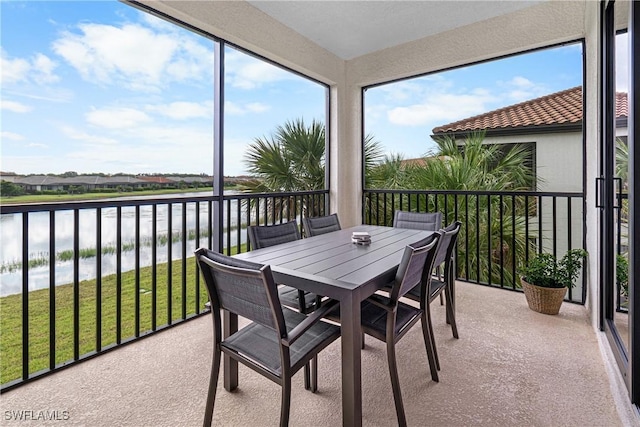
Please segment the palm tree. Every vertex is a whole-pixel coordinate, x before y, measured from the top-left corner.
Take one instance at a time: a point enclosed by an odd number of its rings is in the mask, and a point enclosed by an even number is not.
[[[406,162],[399,156],[390,156],[370,175],[374,178],[369,183],[369,188],[399,188],[412,190],[440,190],[428,196],[424,194],[411,194],[404,203],[419,211],[442,211],[445,215],[445,224],[458,219],[465,219],[459,240],[468,242],[468,246],[460,245],[458,255],[469,267],[467,278],[490,282],[501,280],[513,283],[513,272],[523,261],[526,247],[529,243],[524,231],[524,217],[531,211],[531,206],[526,206],[524,197],[504,198],[500,196],[479,195],[457,196],[445,193],[450,190],[495,192],[531,190],[536,182],[532,168],[522,166],[530,163],[530,151],[523,145],[515,144],[508,149],[494,144],[484,144],[484,132],[477,132],[469,135],[461,145],[449,136],[437,140],[434,155],[427,157],[421,162]],[[375,218],[386,218],[391,221],[391,212],[399,207],[399,200],[385,206],[378,206],[376,211],[370,214]],[[459,262],[459,270],[464,266]],[[517,266],[513,263],[514,256]]]
[[[324,171],[325,155],[325,129],[323,124],[313,120],[310,126],[306,127],[303,118],[292,121],[288,121],[283,125],[277,127],[275,132],[270,138],[262,137],[255,138],[253,143],[249,147],[245,157],[248,172],[257,179],[249,187],[252,192],[284,192],[323,189],[325,179]]]
[[[247,191],[260,193],[281,192],[292,192],[325,189],[325,125],[314,119],[309,127],[305,125],[304,119],[298,118],[277,127],[275,133],[270,137],[255,138],[245,156],[246,169],[255,179],[246,185]],[[265,210],[269,213],[276,212],[272,219],[295,217],[295,213],[301,211],[310,216],[320,215],[324,210],[324,197],[307,199],[292,196],[271,200],[275,205]],[[366,135],[364,147],[365,165],[372,166],[379,163],[382,154],[381,145],[370,135]]]

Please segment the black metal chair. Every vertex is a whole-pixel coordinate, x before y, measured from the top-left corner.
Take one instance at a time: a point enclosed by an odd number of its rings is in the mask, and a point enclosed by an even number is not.
[[[414,229],[433,231],[439,230],[442,226],[442,212],[424,212],[424,213],[396,210],[394,214],[393,227],[401,228]]]
[[[319,217],[307,218],[302,219],[304,231],[307,237],[310,237],[327,233],[335,231],[341,230],[341,228],[337,214],[331,214],[331,215]]]
[[[286,223],[266,226],[248,226],[247,229],[251,248],[256,249],[264,248],[287,242],[298,240],[301,238],[297,222],[295,219]],[[319,298],[314,294],[291,287],[282,285],[278,288],[280,301],[283,305],[300,310],[301,313],[306,314],[314,310],[319,304]]]
[[[442,212],[423,212],[425,213],[396,210],[394,214],[393,227],[401,228],[425,230],[435,231],[441,229],[442,225]],[[443,302],[442,297],[441,299],[441,305]]]
[[[214,351],[203,426],[209,427],[212,422],[222,352],[282,386],[280,425],[287,426],[289,419],[291,392],[291,379],[294,374],[313,359],[317,354],[340,336],[340,327],[320,320],[324,315],[337,306],[338,302],[331,300],[324,306],[308,316],[281,306],[270,266],[239,260],[200,247],[196,252],[197,263],[205,281],[212,307]],[[253,322],[223,340],[221,325],[221,310],[225,310],[248,319]],[[313,390],[317,389],[317,383],[313,383]]]
[[[264,226],[248,226],[247,229],[251,246],[254,249],[259,249],[297,240],[301,239],[296,219],[286,223]],[[284,285],[278,285],[279,300],[282,305],[299,310],[303,314],[307,314],[313,311],[321,305],[322,297],[309,292],[303,291],[296,288]],[[313,384],[317,375],[317,361],[313,358],[310,365],[305,367],[304,374],[304,380],[305,388],[313,390]]]
[[[425,322],[431,325],[430,304],[433,300],[440,296],[444,295],[446,303],[446,320],[451,326],[453,338],[459,338],[455,316],[455,279],[454,275],[455,265],[455,254],[454,254],[456,243],[461,227],[461,221],[456,221],[440,231],[442,235],[433,265],[435,276],[432,276],[428,287],[416,286],[407,293],[405,297],[421,303],[425,303],[425,312],[426,318]],[[439,360],[432,327],[429,328],[433,343],[433,347],[437,370],[440,370]],[[437,372],[432,372],[432,378],[438,382]],[[429,289],[428,294],[428,298],[423,298],[425,288]],[[444,268],[440,270],[441,264],[444,264]],[[445,272],[440,275],[440,271]]]
[[[361,308],[361,324],[363,332],[386,343],[388,362],[397,416],[399,426],[406,426],[406,419],[404,411],[396,361],[395,345],[411,328],[417,321],[423,320],[423,335],[428,359],[432,372],[435,368],[435,356],[433,349],[432,332],[428,330],[430,324],[424,322],[424,314],[425,308],[422,302],[418,308],[400,301],[403,296],[416,286],[428,287],[430,282],[433,263],[441,235],[439,231],[420,241],[406,247],[394,280],[391,284],[391,291],[389,296],[375,294],[363,301]],[[336,321],[340,320],[338,307],[335,311],[328,314],[328,318]]]

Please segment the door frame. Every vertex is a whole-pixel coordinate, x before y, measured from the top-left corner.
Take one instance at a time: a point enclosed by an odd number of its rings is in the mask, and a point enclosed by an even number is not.
[[[629,187],[629,222],[628,235],[629,259],[629,346],[625,347],[614,323],[615,307],[615,248],[614,244],[615,206],[614,168],[615,160],[615,113],[616,109],[615,66],[615,0],[602,0],[601,8],[600,108],[600,122],[601,128],[599,153],[600,165],[596,202],[600,210],[599,221],[599,260],[600,264],[599,285],[600,302],[599,327],[604,331],[628,390],[631,402],[636,405],[640,404],[640,326],[637,321],[640,314],[640,289],[636,292],[634,283],[640,276],[640,236],[637,227],[640,221],[640,166],[640,147],[635,147],[635,142],[640,140],[640,126],[636,126],[635,113],[640,107],[640,96],[634,89],[640,86],[640,68],[637,61],[640,56],[640,4],[630,1],[628,29],[629,45],[628,137],[629,157],[628,183]]]

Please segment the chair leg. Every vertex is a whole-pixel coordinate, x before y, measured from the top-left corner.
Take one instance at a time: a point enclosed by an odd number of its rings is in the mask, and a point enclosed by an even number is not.
[[[205,411],[205,415],[203,423],[203,427],[210,427],[212,423],[212,420],[218,380],[221,357],[221,352],[218,348],[214,349],[209,385],[207,397],[207,401]]]
[[[364,349],[365,347],[365,333],[363,332],[361,332],[361,349]]]
[[[433,325],[431,321],[430,305],[427,301],[425,309],[426,314],[425,314],[429,321],[429,325],[428,330],[432,345],[433,349],[433,353],[435,361],[436,370],[440,370],[439,358],[436,347],[435,340]]]
[[[311,389],[311,370],[310,363],[309,363],[304,366],[304,387],[307,391]]]
[[[457,327],[455,319],[455,314],[453,306],[452,298],[449,290],[445,290],[446,310],[446,316],[451,326],[453,337],[457,339],[459,338],[458,333]]]
[[[298,304],[300,313],[304,314],[308,314],[308,311],[306,303],[306,299],[303,291],[302,290],[298,290]]]
[[[397,367],[395,351],[394,339],[387,339],[387,351],[388,361],[393,393],[399,427],[406,427],[406,417],[404,411]]]
[[[311,391],[312,393],[316,393],[318,388],[317,383],[319,382],[317,381],[318,375],[318,360],[316,355],[311,361],[310,366],[311,364]]]
[[[438,369],[436,363],[436,359],[437,351],[435,347],[435,343],[432,339],[431,327],[432,329],[431,320],[425,310],[422,314],[422,327],[423,335],[430,369],[432,380],[435,382],[439,382]]]
[[[289,424],[290,409],[291,391],[291,376],[285,375],[282,380],[282,397],[281,404],[280,427],[287,427]]]

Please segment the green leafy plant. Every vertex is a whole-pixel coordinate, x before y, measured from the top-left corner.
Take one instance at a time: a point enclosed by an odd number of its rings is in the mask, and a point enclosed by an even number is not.
[[[616,258],[616,281],[619,287],[620,291],[623,296],[628,296],[629,267],[627,258],[624,255],[618,254]]]
[[[576,279],[582,266],[583,259],[587,256],[587,252],[582,249],[571,249],[559,260],[551,254],[547,253],[539,254],[528,263],[521,271],[523,279],[528,283],[542,287],[552,288],[573,287]]]

